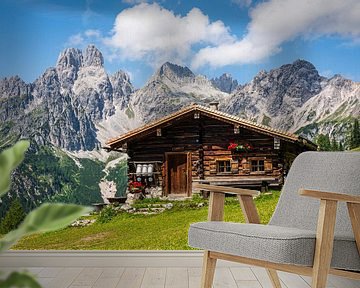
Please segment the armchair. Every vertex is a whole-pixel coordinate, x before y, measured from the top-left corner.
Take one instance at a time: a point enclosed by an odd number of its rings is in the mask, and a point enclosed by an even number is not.
[[[195,223],[190,226],[189,233],[189,245],[196,248],[204,249],[203,270],[201,288],[208,288],[212,286],[213,278],[217,259],[233,261],[266,268],[271,281],[274,288],[282,288],[276,270],[312,276],[312,288],[325,288],[328,274],[336,275],[360,280],[360,153],[354,152],[306,152],[299,155],[294,161],[284,185],[279,201],[273,216],[268,225],[261,225],[257,211],[252,199],[258,192],[250,190],[201,184],[193,184],[197,188],[210,191],[208,222]],[[247,224],[223,222],[224,201],[225,193],[235,193],[239,199]]]

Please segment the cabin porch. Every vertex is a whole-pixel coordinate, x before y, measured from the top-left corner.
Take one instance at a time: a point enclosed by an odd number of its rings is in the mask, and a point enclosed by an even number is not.
[[[274,187],[279,188],[283,183],[283,177],[281,176],[275,177],[277,176],[268,176],[264,175],[259,177],[248,177],[244,176],[236,178],[232,177],[208,177],[205,179],[194,179],[192,183],[197,183],[215,185],[220,186],[243,187],[245,188],[250,187],[262,188]]]

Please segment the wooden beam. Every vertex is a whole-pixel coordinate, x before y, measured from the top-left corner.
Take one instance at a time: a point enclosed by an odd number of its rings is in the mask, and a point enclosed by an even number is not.
[[[269,277],[273,287],[276,288],[281,288],[281,283],[278,275],[276,270],[272,269],[266,269],[267,273]]]
[[[256,209],[252,196],[246,195],[237,195],[238,199],[246,221],[248,223],[260,224],[260,218]]]
[[[224,208],[225,194],[221,193],[218,193],[211,191],[210,196],[209,202],[208,217],[208,221],[222,221],[223,219],[224,212]]]
[[[215,271],[217,259],[215,258],[211,258],[210,256],[210,252],[208,251],[204,251],[203,262],[202,274],[201,283],[201,288],[211,288],[213,282]]]
[[[211,258],[215,258],[239,263],[261,267],[269,269],[272,269],[281,271],[303,275],[311,276],[312,272],[312,268],[311,267],[291,265],[292,264],[285,264],[275,263],[267,261],[255,259],[248,258],[240,256],[226,254],[218,252],[210,252],[210,254]]]
[[[222,186],[218,186],[205,184],[194,183],[193,186],[193,188],[195,188],[209,191],[221,193],[235,194],[252,196],[256,196],[260,194],[260,192],[255,190],[246,189],[229,187]]]
[[[258,213],[254,202],[252,196],[244,195],[240,195],[236,196],[238,197],[240,204],[242,210],[246,221],[248,223],[260,224],[260,218]],[[266,270],[271,282],[273,287],[276,288],[281,288],[281,284],[276,270],[267,268]]]
[[[334,233],[336,218],[337,205],[337,201],[329,200],[321,200],[320,205],[316,238],[316,244],[315,249],[313,269],[312,280],[312,288],[326,288],[327,278],[329,273],[332,256],[333,248],[334,237]]]
[[[360,204],[351,203],[347,203],[347,205],[351,222],[356,243],[359,254],[360,256]]]
[[[213,258],[250,265],[281,271],[291,273],[308,276],[312,276],[313,271],[312,267],[289,264],[275,263],[263,260],[254,259],[233,255],[217,252],[210,252],[210,257]],[[330,268],[330,274],[332,275],[349,278],[349,279],[360,280],[360,272],[355,272]]]
[[[224,210],[225,194],[221,193],[211,192],[210,195],[209,204],[208,217],[208,221],[223,221]],[[210,256],[210,251],[204,251],[203,264],[202,277],[201,284],[201,288],[211,288],[212,286],[215,271],[216,263],[217,259]]]
[[[313,190],[305,189],[300,189],[299,192],[300,195],[316,198],[320,199],[337,201],[341,201],[355,203],[360,204],[360,196],[356,196],[347,194],[338,193],[322,191]]]

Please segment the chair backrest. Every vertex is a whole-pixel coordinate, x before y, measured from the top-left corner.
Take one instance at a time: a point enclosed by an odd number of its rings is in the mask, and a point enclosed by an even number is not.
[[[291,227],[310,230],[316,230],[320,200],[304,196],[300,196],[297,191],[301,188],[356,195],[360,195],[360,152],[306,152],[301,154],[294,160],[286,180],[277,206],[273,216],[269,224],[287,227]],[[335,231],[336,236],[354,238],[348,213],[347,208],[345,203],[339,203],[338,207]]]

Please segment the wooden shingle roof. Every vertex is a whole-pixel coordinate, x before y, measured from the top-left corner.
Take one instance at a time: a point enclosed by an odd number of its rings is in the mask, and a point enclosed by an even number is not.
[[[110,139],[105,143],[110,146],[109,148],[119,147],[123,143],[143,135],[150,133],[155,129],[160,128],[173,120],[191,113],[198,112],[206,116],[236,125],[240,127],[248,129],[287,141],[292,142],[300,142],[311,146],[316,147],[316,145],[308,140],[300,136],[287,132],[276,129],[260,124],[217,110],[197,104],[194,104],[169,115],[123,134],[115,138]]]

